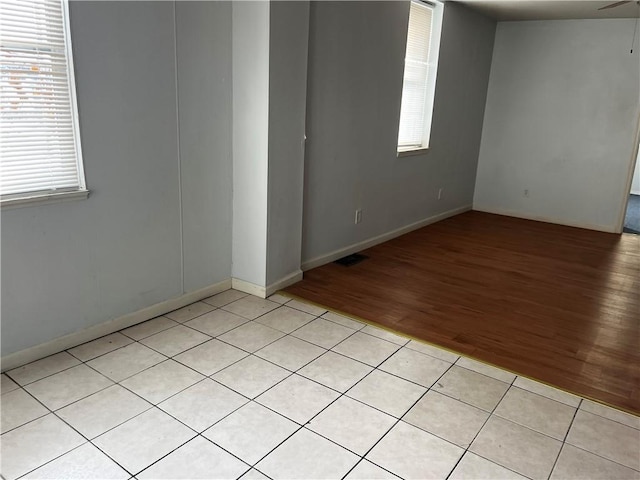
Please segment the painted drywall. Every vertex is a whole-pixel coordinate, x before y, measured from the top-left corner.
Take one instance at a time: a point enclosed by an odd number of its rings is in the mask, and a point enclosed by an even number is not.
[[[211,176],[210,188],[216,188],[223,180],[218,178],[218,169],[208,163],[221,162],[219,173],[230,183],[229,140],[213,131],[222,126],[217,116],[229,113],[208,111],[215,100],[203,99],[201,107],[183,90],[191,85],[184,73],[182,91],[177,92],[173,2],[71,2],[70,10],[82,144],[87,183],[92,195],[87,200],[2,211],[2,355],[7,355],[183,294],[182,284],[182,242],[177,97],[182,97],[181,126],[183,169],[182,190],[195,190],[203,187],[196,175]],[[209,228],[185,234],[185,285],[189,288],[230,278],[228,259],[230,238],[218,245],[216,235]],[[178,39],[203,53],[205,46],[197,46],[198,40],[215,43],[231,36],[229,6],[206,4],[178,5],[181,22],[198,15],[211,19],[220,31],[212,33],[204,22],[192,24],[200,34],[179,29]],[[214,197],[219,203],[210,204],[194,192],[184,197],[184,207],[199,209],[204,221],[227,229],[231,208],[229,191]],[[229,52],[220,51],[220,47],[211,43],[200,70],[205,75],[212,74],[212,61],[219,68],[228,69]],[[211,89],[209,95],[230,97],[229,86],[219,85]],[[191,69],[196,60],[188,57],[180,66]],[[193,129],[195,121],[203,121],[200,137]],[[203,273],[193,260],[186,259],[201,257]],[[202,147],[184,145],[188,142],[204,142]],[[192,228],[192,220],[185,217],[185,226]]]
[[[262,287],[266,285],[267,212],[269,97],[269,2],[249,1],[232,3],[233,123],[233,224],[232,269],[234,278]]]
[[[300,271],[302,237],[304,146],[306,99],[309,10],[309,1],[272,1],[270,9],[269,74],[268,218],[267,241],[267,284],[272,284]]]
[[[184,263],[184,291],[190,292],[229,278],[231,270],[232,188],[231,114],[232,98],[231,2],[176,2],[179,132]]]
[[[430,148],[426,154],[397,158],[396,152],[409,2],[312,2],[310,16],[306,152],[302,259],[307,262],[335,251],[454,209],[472,205],[472,200],[495,28],[495,22],[459,4],[445,3]],[[362,222],[356,226],[354,219],[355,209],[362,209]],[[440,187],[443,191],[442,199],[437,200]]]
[[[626,192],[630,162],[633,150],[640,95],[640,66],[637,46],[630,55],[635,19],[607,19],[603,20],[566,20],[499,23],[497,28],[474,200],[474,209],[490,211],[607,231],[616,231]]]

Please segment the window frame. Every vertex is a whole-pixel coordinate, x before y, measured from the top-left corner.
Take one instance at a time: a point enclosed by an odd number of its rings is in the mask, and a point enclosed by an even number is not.
[[[431,147],[431,132],[433,121],[433,114],[435,103],[435,98],[443,19],[444,7],[443,3],[439,1],[419,0],[410,0],[408,10],[406,39],[408,40],[411,5],[413,3],[430,8],[432,11],[432,22],[429,46],[429,53],[428,60],[429,70],[427,74],[426,86],[428,90],[425,98],[425,102],[422,139],[420,145],[403,146],[399,145],[399,139],[402,116],[402,100],[404,95],[404,91],[406,72],[406,55],[407,41],[405,41],[405,58],[403,62],[403,77],[400,102],[400,109],[398,119],[398,135],[396,143],[396,151],[397,157],[419,155],[427,153]]]
[[[65,54],[67,66],[67,78],[69,90],[69,101],[71,109],[71,121],[76,153],[75,157],[78,180],[78,185],[74,187],[25,192],[21,192],[0,196],[0,208],[3,210],[32,205],[42,204],[57,203],[88,198],[90,192],[87,187],[84,169],[78,110],[73,51],[71,35],[69,8],[69,0],[60,0],[62,17],[63,31],[65,43]]]

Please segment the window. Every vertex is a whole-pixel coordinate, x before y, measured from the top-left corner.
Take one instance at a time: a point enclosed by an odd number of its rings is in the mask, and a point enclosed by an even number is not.
[[[77,112],[70,40],[68,29],[68,6],[65,0],[2,0],[0,8],[0,199],[3,205],[28,202],[38,199],[86,195],[77,120]]]
[[[436,78],[442,14],[442,5],[417,1],[412,1],[410,6],[401,107],[398,138],[398,153],[419,150],[428,148],[429,144]]]

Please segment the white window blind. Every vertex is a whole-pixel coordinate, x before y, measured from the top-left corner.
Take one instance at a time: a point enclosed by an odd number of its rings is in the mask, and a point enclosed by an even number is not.
[[[427,129],[426,121],[433,106],[433,98],[429,99],[429,94],[433,95],[429,88],[429,77],[433,69],[433,61],[431,53],[433,24],[433,10],[430,6],[417,2],[411,2],[407,40],[405,63],[398,142],[399,149],[415,147],[426,147],[429,139],[424,137]]]
[[[3,200],[26,194],[32,195],[54,193],[85,188],[80,154],[70,45],[67,27],[67,4],[60,0],[3,0],[0,4],[0,193]]]

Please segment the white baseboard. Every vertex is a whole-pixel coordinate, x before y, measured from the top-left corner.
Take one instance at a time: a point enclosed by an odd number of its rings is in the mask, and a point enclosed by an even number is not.
[[[164,314],[226,290],[232,287],[231,278],[223,281],[183,295],[150,306],[137,311],[55,339],[5,356],[0,359],[1,370],[6,371],[76,346],[129,327]]]
[[[614,226],[608,225],[603,225],[566,221],[545,216],[531,215],[525,213],[496,208],[479,206],[474,205],[472,210],[488,213],[530,220],[567,226],[610,233],[619,233]]]
[[[471,210],[471,205],[465,205],[421,220],[405,226],[377,236],[348,246],[314,258],[302,263],[301,267],[302,271],[306,271],[334,261],[345,256],[374,246],[400,236],[428,225],[465,212]]]
[[[267,287],[262,286],[236,278],[232,278],[232,288],[261,298],[266,298],[279,290],[299,281],[303,279],[303,273],[301,269],[294,272],[266,286]]]
[[[282,278],[277,281],[270,284],[266,287],[266,295],[267,297],[278,291],[299,281],[303,279],[303,271],[299,269],[298,270]]]
[[[266,288],[240,279],[232,278],[232,288],[261,298],[266,298]]]

